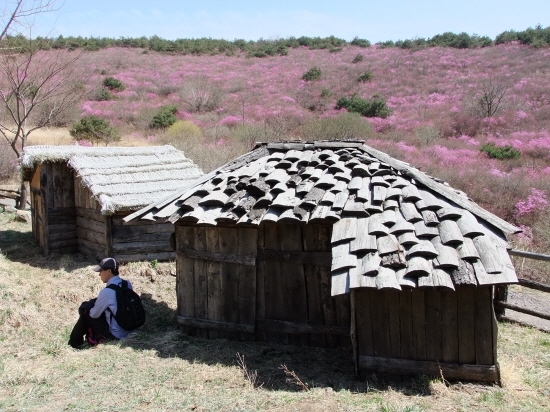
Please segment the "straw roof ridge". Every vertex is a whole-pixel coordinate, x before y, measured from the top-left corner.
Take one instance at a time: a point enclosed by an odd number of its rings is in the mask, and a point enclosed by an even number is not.
[[[104,214],[124,210],[134,210],[149,204],[159,195],[164,196],[190,184],[204,173],[180,151],[169,145],[152,147],[105,147],[55,146],[27,146],[22,157],[22,171],[26,179],[37,163],[48,162],[65,162],[74,170],[84,186],[90,190],[93,198],[97,199]]]

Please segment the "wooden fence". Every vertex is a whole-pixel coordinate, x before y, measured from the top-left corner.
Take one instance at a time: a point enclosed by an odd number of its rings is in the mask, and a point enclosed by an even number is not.
[[[505,285],[497,287],[494,300],[495,312],[500,320],[505,320],[504,311],[507,309],[537,317],[546,320],[550,320],[550,313],[543,313],[512,304],[507,302],[508,292],[508,287]],[[550,262],[550,256],[542,254],[520,251],[512,249],[508,251],[510,255],[517,256],[525,258]],[[518,283],[520,286],[545,292],[550,293],[550,285],[543,284],[526,279],[518,278]]]

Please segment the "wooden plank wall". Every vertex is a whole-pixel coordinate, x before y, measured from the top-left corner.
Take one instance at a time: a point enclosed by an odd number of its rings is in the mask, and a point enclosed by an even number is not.
[[[255,265],[239,263],[238,257],[255,258],[257,247],[257,229],[238,227],[197,227],[178,224],[176,228],[177,262],[177,281],[178,321],[188,333],[210,338],[253,339],[256,309],[256,282]],[[227,261],[192,257],[185,253],[185,250],[206,251],[217,256],[230,256]]]
[[[305,345],[336,347],[350,344],[350,295],[332,297],[330,289],[331,235],[332,226],[328,225],[284,225],[267,222],[256,228],[236,226],[198,227],[182,223],[176,224],[177,266],[178,321],[189,332],[205,337],[268,341]]]
[[[266,222],[259,226],[259,242],[257,306],[258,306],[257,339],[310,346],[333,347],[352,344],[349,337],[350,315],[350,302],[349,295],[331,296],[331,276],[330,272],[331,252],[330,238],[331,238],[332,225],[297,225]]]
[[[34,237],[37,241],[41,249],[43,250],[44,244],[44,232],[43,228],[44,222],[44,214],[42,198],[40,187],[40,165],[37,165],[30,182],[31,211],[32,231]]]
[[[40,170],[40,175],[41,199],[45,216],[42,222],[47,222],[42,229],[47,247],[46,253],[75,253],[78,249],[76,234],[76,220],[73,173],[65,163],[52,163],[48,162],[42,164]]]
[[[359,289],[353,291],[355,311],[357,343],[357,354],[360,366],[362,357],[372,366],[374,358],[412,360],[425,363],[434,362],[448,364],[496,366],[496,325],[492,303],[492,286],[458,286],[456,292],[432,290],[406,289],[400,292],[391,290]],[[495,367],[487,369],[489,381],[494,378]],[[464,371],[465,378],[468,379],[468,371]]]
[[[106,234],[108,237],[106,242],[110,249],[107,255],[112,256],[120,262],[141,261],[149,261],[156,260],[161,261],[176,260],[176,252],[170,247],[170,237],[174,230],[174,225],[170,223],[161,223],[140,220],[126,223],[122,220],[130,212],[114,214],[107,222]]]
[[[101,214],[98,202],[92,199],[92,194],[82,183],[80,178],[74,175],[75,187],[76,224],[79,249],[81,253],[102,259],[108,255],[108,250],[106,242],[106,216]]]

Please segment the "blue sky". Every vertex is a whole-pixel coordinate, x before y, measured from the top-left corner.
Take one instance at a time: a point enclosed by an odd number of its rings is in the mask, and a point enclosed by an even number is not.
[[[38,16],[34,23],[33,35],[62,35],[106,37],[136,37],[157,35],[165,39],[210,37],[231,40],[242,38],[247,40],[270,39],[305,36],[334,36],[348,40],[358,37],[367,39],[371,42],[428,37],[448,31],[484,35],[493,38],[503,31],[512,29],[520,31],[540,23],[543,27],[550,26],[550,0],[374,0],[337,0],[333,1],[287,0],[268,1],[244,0],[96,0],[92,1],[66,0],[58,11]]]

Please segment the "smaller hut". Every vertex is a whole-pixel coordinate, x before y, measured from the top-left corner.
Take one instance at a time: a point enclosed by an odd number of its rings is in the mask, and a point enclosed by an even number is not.
[[[494,285],[518,282],[509,255],[506,235],[517,232],[517,228],[478,206],[464,194],[445,183],[358,141],[353,142],[261,143],[251,152],[204,176],[191,187],[128,216],[128,221],[143,215],[176,223],[178,322],[189,330],[197,330],[202,336],[275,341],[318,346],[353,345],[357,372],[373,371],[395,374],[415,373],[467,380],[499,381],[497,357],[497,328],[493,306]]]
[[[125,225],[122,219],[130,213],[151,203],[159,194],[168,195],[179,188],[189,185],[204,173],[181,152],[171,146],[151,147],[92,147],[70,146],[29,146],[24,149],[22,160],[22,178],[30,182],[32,223],[32,231],[44,254],[79,252],[97,257],[112,256],[122,262],[144,260],[167,260],[175,258],[175,254],[168,241],[174,230],[172,225],[143,220]]]

